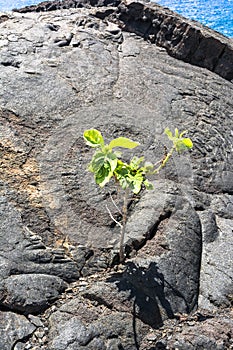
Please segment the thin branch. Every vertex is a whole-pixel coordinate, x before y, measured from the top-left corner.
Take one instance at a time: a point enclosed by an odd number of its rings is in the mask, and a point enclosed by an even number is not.
[[[128,202],[129,192],[129,188],[126,188],[124,196],[123,210],[123,223],[121,227],[120,247],[119,252],[119,256],[120,262],[123,262],[125,257],[124,254],[124,243],[126,227],[127,218],[128,210]]]
[[[155,167],[160,164],[164,161],[164,157],[162,158],[154,164],[152,165]]]
[[[110,192],[109,193],[110,197],[113,204],[121,216],[123,216],[122,212],[118,206],[117,205],[112,196]]]
[[[166,155],[162,161],[162,162],[159,167],[155,169],[152,173],[152,174],[156,174],[159,173],[160,170],[164,167],[165,167],[165,166],[168,161],[172,156],[174,151],[175,151],[175,147],[174,145],[171,149]]]
[[[106,204],[106,208],[111,218],[115,223],[121,227],[122,230],[122,226],[123,227],[121,223],[114,218],[110,210]]]
[[[165,150],[163,158],[162,158],[154,164],[154,168],[155,167],[160,164],[163,163],[168,153],[167,151],[167,147],[165,146],[164,145],[164,150]]]

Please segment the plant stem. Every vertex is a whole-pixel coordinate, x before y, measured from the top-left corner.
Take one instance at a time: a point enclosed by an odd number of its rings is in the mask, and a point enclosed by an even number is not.
[[[114,218],[110,210],[106,204],[106,208],[112,220],[118,225],[122,228],[122,224]]]
[[[123,216],[122,212],[121,211],[116,203],[113,198],[110,192],[109,191],[110,198],[113,204],[117,210],[120,215]]]
[[[129,190],[128,188],[125,190],[124,199],[122,211],[123,216],[122,220],[121,233],[120,241],[119,254],[119,258],[120,262],[123,262],[125,257],[124,254],[124,246],[125,232],[127,219],[128,209],[128,204]]]
[[[162,160],[162,162],[159,167],[154,170],[153,173],[154,174],[158,174],[160,170],[164,167],[165,167],[165,166],[168,161],[172,156],[172,155],[175,150],[175,146],[173,146],[169,152],[167,154],[165,158],[165,159]]]

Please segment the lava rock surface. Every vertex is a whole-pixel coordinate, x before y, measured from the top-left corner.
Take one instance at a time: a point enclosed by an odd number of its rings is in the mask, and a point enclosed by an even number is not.
[[[0,220],[0,350],[59,350],[94,349],[104,350],[125,349],[129,350],[178,349],[233,349],[232,290],[233,165],[232,149],[233,141],[232,68],[233,62],[231,41],[215,32],[183,18],[157,5],[143,2],[86,2],[68,0],[47,2],[4,15],[0,17]],[[131,198],[125,243],[126,262],[118,265],[119,229],[112,221],[106,210],[106,204],[114,216],[119,216],[111,197],[121,206],[122,196],[112,184],[103,189],[98,188],[86,169],[92,155],[82,136],[84,129],[98,128],[107,140],[123,135],[139,142],[138,154],[153,162],[158,162],[169,144],[163,132],[166,127],[187,130],[194,143],[192,151],[183,155],[176,155],[164,170],[153,180],[156,189]]]

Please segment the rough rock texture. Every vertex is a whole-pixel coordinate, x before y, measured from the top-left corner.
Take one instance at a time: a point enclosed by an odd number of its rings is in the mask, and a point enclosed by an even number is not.
[[[21,315],[18,315],[12,312],[4,312],[0,311],[0,343],[1,349],[7,350],[16,349],[17,347],[17,343],[19,340],[23,340],[25,339],[34,332],[36,328],[32,323],[27,320],[25,316]]]
[[[206,68],[231,81],[233,80],[233,47],[232,40],[228,39],[219,33],[213,31],[197,22],[185,19],[177,14],[156,4],[152,3],[130,0],[125,1],[113,0],[93,0],[89,1],[77,0],[62,1],[60,0],[51,2],[47,1],[35,6],[30,6],[17,10],[20,13],[39,11],[50,11],[58,9],[87,7],[92,6],[119,6],[116,10],[108,9],[96,13],[96,16],[103,19],[108,17],[113,21],[118,23],[124,30],[135,33],[139,35],[153,43],[166,49],[169,54],[174,57],[182,60],[191,64]]]
[[[124,29],[135,32],[154,43],[165,48],[171,56],[185,61],[198,66],[206,68],[229,80],[233,80],[233,48],[232,41],[226,39],[223,35],[215,33],[214,36],[212,31],[205,28],[196,22],[187,20],[168,10],[161,10],[161,8],[152,4],[146,4],[131,0],[128,2],[120,4],[120,13],[119,18],[124,24]]]
[[[9,13],[0,17],[0,151],[1,158],[0,179],[0,271],[1,349],[27,350],[128,349],[232,349],[233,325],[231,309],[233,294],[232,282],[233,164],[232,159],[233,131],[232,78],[232,61],[230,41],[213,32],[173,14],[156,5],[141,3],[93,3],[73,1],[54,1],[19,12]],[[121,195],[113,185],[100,190],[86,170],[92,152],[85,146],[82,136],[83,130],[93,127],[100,129],[107,140],[122,134],[140,142],[139,155],[144,154],[146,159],[156,162],[164,155],[164,145],[169,146],[163,132],[165,127],[187,129],[194,143],[193,152],[175,157],[154,181],[156,189],[131,198],[125,241],[126,262],[118,267],[119,230],[107,213],[106,204],[120,220],[110,196],[121,206]],[[147,30],[156,16],[161,19],[159,32],[152,38]],[[205,37],[194,55],[188,56],[195,46],[191,32]],[[179,34],[179,46],[172,38],[178,27],[173,27],[174,20],[179,28],[185,28],[187,36]],[[190,60],[198,56],[198,52],[204,54],[203,65]],[[163,36],[166,20],[172,29]],[[220,60],[229,51],[226,61]],[[222,65],[221,71],[215,68]]]

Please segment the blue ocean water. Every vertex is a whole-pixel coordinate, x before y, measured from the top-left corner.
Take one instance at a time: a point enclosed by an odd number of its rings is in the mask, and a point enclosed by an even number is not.
[[[187,0],[153,0],[161,5],[177,12],[188,18],[196,20],[209,27],[229,37],[233,37],[233,0],[193,0],[195,1]],[[19,8],[25,6],[39,3],[42,0],[0,0],[0,11],[5,11],[10,10],[13,8]]]
[[[39,3],[43,1],[44,0],[0,0],[0,11],[8,11],[13,9],[14,8],[20,8],[25,6],[34,5]]]
[[[192,1],[188,0],[154,0],[159,4],[172,10],[190,19],[196,20],[205,25],[229,37],[233,37],[233,0],[196,0]]]

